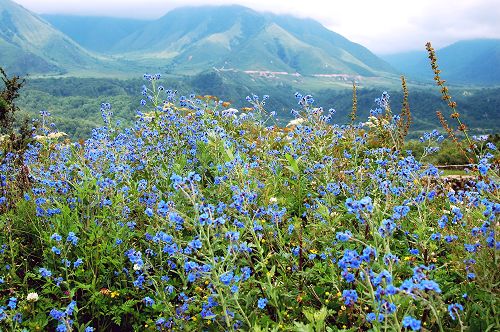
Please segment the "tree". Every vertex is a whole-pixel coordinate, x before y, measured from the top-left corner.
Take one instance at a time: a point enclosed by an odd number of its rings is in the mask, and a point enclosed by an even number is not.
[[[17,132],[15,132],[15,113],[19,111],[19,107],[15,104],[15,100],[20,96],[19,90],[25,85],[25,79],[15,76],[9,77],[1,66],[0,68],[0,72],[4,87],[0,92],[0,134],[5,134],[8,138],[4,147],[6,150],[16,152],[23,152],[32,140],[33,128],[28,119],[24,119]]]
[[[16,106],[15,101],[19,96],[19,91],[23,86],[26,81],[18,76],[14,76],[9,78],[6,73],[2,67],[0,67],[1,78],[3,82],[5,87],[0,93],[0,122],[2,133],[6,134],[10,134],[13,130],[15,119],[14,114],[20,109]]]

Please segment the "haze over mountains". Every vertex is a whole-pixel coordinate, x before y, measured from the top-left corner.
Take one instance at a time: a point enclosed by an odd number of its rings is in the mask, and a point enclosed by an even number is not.
[[[482,84],[491,85],[500,83],[500,39],[477,39],[475,40],[467,40],[454,43],[437,51],[438,61],[444,77],[450,82],[476,84]],[[434,78],[432,71],[428,70],[428,60],[426,51],[418,52],[419,51],[381,56],[388,62],[399,71],[414,79],[425,81],[430,81]]]
[[[0,0],[0,64],[12,73],[27,74],[90,76],[104,73],[137,75],[145,70],[191,75],[210,70],[258,73],[268,72],[291,75],[333,77],[339,77],[349,81],[362,77],[394,78],[399,74],[404,74],[415,80],[432,80],[432,75],[424,52],[391,55],[379,57],[361,45],[352,42],[311,19],[301,19],[289,16],[258,12],[241,6],[216,6],[188,7],[172,10],[159,19],[151,21],[128,19],[58,15],[37,15],[9,0]],[[460,42],[438,51],[439,62],[448,79],[456,83],[493,85],[500,84],[500,40],[477,40]]]
[[[54,27],[67,35],[80,45],[90,51],[104,53],[109,52],[116,43],[130,34],[144,27],[150,21],[142,20],[138,20],[122,18],[82,16],[43,14],[40,16]]]

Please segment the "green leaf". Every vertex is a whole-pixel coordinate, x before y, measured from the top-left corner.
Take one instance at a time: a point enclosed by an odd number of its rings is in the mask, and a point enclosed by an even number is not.
[[[289,164],[286,168],[292,171],[294,174],[299,175],[299,168],[297,160],[294,159],[290,154],[286,154],[285,156]]]
[[[231,161],[235,159],[234,155],[231,149],[230,148],[226,148],[225,150],[226,154],[226,161],[230,162]]]
[[[317,211],[322,217],[327,218],[331,215],[330,214],[328,208],[324,205],[320,203],[316,203],[318,204]]]
[[[276,266],[274,264],[269,272],[269,277],[272,278],[275,274],[276,270]]]
[[[304,323],[300,322],[294,322],[294,323],[296,327],[294,330],[298,332],[314,332],[314,328],[309,324],[305,325]]]

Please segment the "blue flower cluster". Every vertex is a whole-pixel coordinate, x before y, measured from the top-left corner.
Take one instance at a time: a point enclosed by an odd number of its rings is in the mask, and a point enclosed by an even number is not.
[[[248,96],[251,107],[237,110],[214,97],[178,96],[177,91],[158,86],[160,75],[144,75],[151,87],[144,86],[135,124],[126,129],[112,124],[111,104],[100,105],[105,126],[94,130],[87,140],[73,143],[43,140],[32,143],[18,160],[15,155],[2,155],[0,182],[0,295],[0,328],[39,326],[51,330],[93,330],[92,326],[129,329],[184,330],[248,330],[263,323],[270,328],[294,329],[303,317],[324,317],[323,322],[339,329],[437,329],[440,323],[452,330],[469,314],[472,301],[488,305],[482,290],[490,275],[483,270],[485,265],[494,268],[496,251],[500,249],[497,226],[500,209],[495,163],[497,149],[490,143],[475,165],[476,176],[461,189],[451,189],[442,179],[437,167],[419,162],[410,152],[398,150],[389,139],[397,136],[398,116],[388,113],[390,97],[386,92],[378,99],[370,121],[383,124],[375,128],[367,124],[330,124],[336,110],[323,111],[311,95],[296,93],[298,109],[291,112],[296,117],[285,129],[277,126],[274,112],[265,111],[268,97]],[[435,152],[442,136],[435,130],[422,136],[427,145],[424,154]],[[19,159],[28,175],[25,183],[20,182]],[[39,292],[28,300],[27,289]],[[455,299],[466,290],[469,296]],[[431,310],[436,317],[429,319],[427,313]],[[44,121],[51,114],[43,112]]]

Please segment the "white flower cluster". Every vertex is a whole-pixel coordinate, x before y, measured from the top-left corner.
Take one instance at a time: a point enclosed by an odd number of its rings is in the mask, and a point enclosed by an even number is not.
[[[306,121],[304,118],[297,118],[295,119],[290,121],[286,126],[287,127],[296,126],[300,124],[301,124]]]
[[[38,141],[51,140],[59,139],[59,138],[67,136],[67,134],[63,132],[53,132],[46,135],[37,135],[33,138]]]
[[[367,122],[363,123],[364,126],[368,126],[369,128],[373,128],[382,126],[384,127],[388,125],[389,123],[389,121],[387,119],[375,117],[376,116],[369,116]]]
[[[39,295],[35,292],[30,292],[32,293],[28,293],[26,300],[30,302],[34,302],[38,301],[39,297]]]

